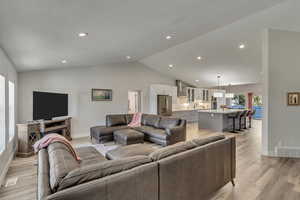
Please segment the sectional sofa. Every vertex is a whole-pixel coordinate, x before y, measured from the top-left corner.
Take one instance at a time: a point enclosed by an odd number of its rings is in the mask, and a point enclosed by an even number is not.
[[[137,144],[126,146],[122,146],[107,153],[111,156],[107,156],[100,154],[94,147],[83,147],[75,149],[83,160],[79,163],[75,160],[65,146],[60,143],[53,143],[45,149],[40,150],[38,156],[38,188],[37,199],[40,200],[154,200],[195,200],[204,199],[223,186],[235,178],[236,154],[235,138],[226,138],[223,136],[215,136],[203,139],[196,139],[189,141],[177,143],[163,148],[144,151],[133,151],[133,149],[138,149],[148,144]],[[114,158],[113,157],[118,151],[127,153]]]
[[[155,143],[164,146],[174,144],[181,141],[185,141],[186,137],[186,121],[178,118],[173,118],[163,117],[156,115],[147,114],[143,114],[141,122],[142,126],[134,128],[133,129],[144,134],[144,140],[146,141]],[[106,115],[106,126],[98,126],[90,128],[91,139],[93,143],[104,143],[109,142],[114,140],[113,132],[121,130],[129,129],[128,125],[131,121],[133,116],[132,114],[118,114],[116,115]]]

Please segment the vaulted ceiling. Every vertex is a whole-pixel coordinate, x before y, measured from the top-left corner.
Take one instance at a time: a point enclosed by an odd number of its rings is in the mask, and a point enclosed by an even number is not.
[[[103,64],[139,61],[160,72],[178,78],[195,85],[208,86],[216,85],[216,75],[221,72],[223,83],[250,83],[259,81],[261,62],[261,30],[268,27],[297,29],[300,25],[299,18],[300,3],[295,0],[228,0],[224,1],[210,0],[90,0],[84,1],[80,0],[0,0],[0,45],[6,52],[16,66],[18,71],[22,71],[68,67],[98,66]],[[89,37],[81,38],[77,37],[79,32],[87,32]],[[237,47],[241,43],[245,43],[246,48],[241,50]],[[202,56],[203,60],[198,60],[196,56]],[[169,40],[165,39],[168,35],[173,37]],[[129,61],[125,57],[132,56]],[[169,68],[170,63],[175,67]],[[60,62],[66,60],[65,64]]]

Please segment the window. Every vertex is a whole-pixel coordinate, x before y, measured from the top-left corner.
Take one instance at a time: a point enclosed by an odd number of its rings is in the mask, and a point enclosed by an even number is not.
[[[13,82],[9,81],[9,112],[9,140],[10,140],[14,137],[15,133],[15,86]]]
[[[235,94],[233,100],[232,99],[232,103],[231,107],[239,109],[241,109],[245,108],[246,104],[246,98],[244,94]]]
[[[6,133],[5,120],[5,79],[4,77],[0,75],[0,153],[4,151],[5,147],[5,142],[6,136],[5,131]]]

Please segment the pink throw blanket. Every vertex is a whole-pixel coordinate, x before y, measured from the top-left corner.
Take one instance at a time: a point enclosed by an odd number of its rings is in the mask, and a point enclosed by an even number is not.
[[[130,127],[137,127],[141,126],[141,123],[142,113],[138,112],[140,113],[134,113],[132,121],[127,125]]]
[[[59,142],[65,145],[69,150],[77,161],[79,161],[81,160],[79,156],[78,155],[70,142],[64,137],[60,135],[55,133],[51,133],[46,135],[35,143],[33,146],[34,149],[36,153],[40,150],[40,149],[45,148],[50,145],[50,144],[55,142]]]

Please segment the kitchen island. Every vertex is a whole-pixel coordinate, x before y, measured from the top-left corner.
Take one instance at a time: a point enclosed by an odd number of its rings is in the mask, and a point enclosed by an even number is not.
[[[222,110],[224,109],[219,109],[217,110],[198,110],[198,125],[199,129],[208,129],[219,132],[229,131],[232,130],[232,126],[233,124],[232,119],[229,119],[228,116],[236,113],[244,110],[238,109],[228,109]],[[236,122],[236,127],[239,127],[238,122],[239,124],[239,120],[235,120]]]
[[[188,120],[186,121],[190,123],[193,122],[198,122],[198,109],[186,109],[184,110],[177,110],[173,111],[172,116],[173,117],[180,118],[186,120]]]

